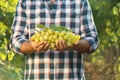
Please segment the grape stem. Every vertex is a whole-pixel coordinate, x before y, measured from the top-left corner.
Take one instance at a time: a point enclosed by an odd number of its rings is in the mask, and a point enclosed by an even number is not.
[[[37,32],[41,32],[39,30],[35,29]]]

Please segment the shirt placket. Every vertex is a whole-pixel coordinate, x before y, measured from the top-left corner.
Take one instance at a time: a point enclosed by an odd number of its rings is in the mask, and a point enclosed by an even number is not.
[[[56,66],[54,59],[55,55],[54,57],[54,51],[52,51],[51,53],[50,51],[49,58],[50,58],[50,62],[49,66],[50,70],[49,76],[50,80],[55,80],[55,64]],[[47,5],[47,10],[49,11],[50,19],[50,25],[53,24],[55,24],[55,20],[56,12],[55,7],[57,6],[54,4],[52,4],[48,2]]]
[[[53,5],[49,0],[47,3],[46,1],[46,6],[50,16],[50,21],[51,19],[50,23],[51,22],[50,24],[55,24],[55,20],[57,8],[57,6],[56,1]]]

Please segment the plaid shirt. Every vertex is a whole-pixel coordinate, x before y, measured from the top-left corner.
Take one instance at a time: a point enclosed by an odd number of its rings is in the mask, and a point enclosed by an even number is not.
[[[16,12],[13,23],[12,28],[13,34],[12,32],[11,41],[11,47],[16,53],[23,54],[21,53],[20,52],[20,48],[21,44],[25,41],[29,41],[29,38],[34,34],[35,30],[35,25],[38,24],[43,24],[48,27],[52,24],[61,25],[71,29],[75,34],[79,34],[82,38],[88,40],[91,45],[90,49],[88,53],[92,52],[97,48],[98,42],[98,37],[95,25],[93,19],[92,13],[88,0],[56,0],[56,1],[53,5],[50,0],[19,0],[17,7]],[[84,80],[84,79],[83,58],[81,53],[78,52],[74,50],[61,52],[49,50],[43,53],[36,53],[29,55],[25,55],[26,60],[26,64],[25,71],[24,80]]]

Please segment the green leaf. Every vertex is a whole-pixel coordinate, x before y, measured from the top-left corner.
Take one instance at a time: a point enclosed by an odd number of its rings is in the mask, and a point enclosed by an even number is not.
[[[55,31],[59,31],[59,32],[63,31],[67,31],[71,32],[71,30],[66,28],[65,26],[59,26],[61,25],[58,26],[54,24],[51,24],[50,27],[51,30]],[[49,28],[45,26],[46,25],[40,24],[35,25],[38,27],[36,28],[47,29]]]
[[[58,29],[56,25],[55,24],[51,24],[50,29],[52,29],[54,31],[58,31]]]
[[[55,31],[59,31],[59,32],[63,31],[67,31],[71,32],[71,30],[66,28],[65,26],[59,26],[61,25],[57,26],[55,24],[51,24],[50,28]]]
[[[47,27],[45,25],[41,24],[37,24],[37,26],[36,24],[37,28],[47,29]]]

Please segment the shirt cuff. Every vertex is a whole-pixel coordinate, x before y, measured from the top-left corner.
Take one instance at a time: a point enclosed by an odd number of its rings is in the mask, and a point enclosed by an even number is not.
[[[29,41],[24,39],[19,39],[19,41],[13,43],[12,46],[13,44],[12,48],[14,52],[20,54],[20,55],[24,55],[21,51],[20,53],[20,48],[22,43],[26,41]]]
[[[95,38],[90,37],[86,37],[85,40],[87,40],[90,44],[91,45],[89,50],[88,53],[93,53],[97,48],[98,44],[98,40],[96,39],[95,41]]]

